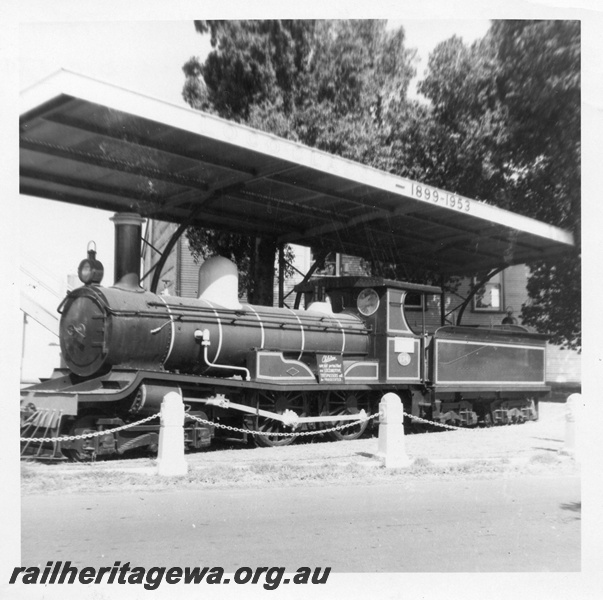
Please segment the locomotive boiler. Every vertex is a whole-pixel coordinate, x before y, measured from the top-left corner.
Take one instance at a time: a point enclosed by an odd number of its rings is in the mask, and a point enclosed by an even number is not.
[[[115,366],[202,375],[240,375],[247,380],[251,379],[249,354],[277,348],[284,362],[291,358],[307,376],[312,373],[312,359],[318,354],[336,354],[343,357],[365,357],[368,352],[368,333],[362,320],[353,314],[334,315],[317,306],[306,311],[239,304],[237,297],[237,278],[234,263],[220,257],[207,259],[201,272],[202,291],[198,299],[156,295],[137,287],[127,287],[122,284],[111,288],[88,286],[74,290],[65,300],[61,308],[60,339],[63,357],[71,372],[83,378],[105,373]]]
[[[152,293],[140,287],[138,270],[141,221],[137,214],[116,215],[116,283],[110,287],[101,286],[102,268],[93,251],[79,266],[83,286],[68,293],[60,307],[60,343],[64,366],[55,370],[51,378],[22,391],[22,437],[50,440],[40,443],[23,442],[23,453],[42,457],[83,459],[125,453],[136,448],[157,449],[158,421],[142,420],[157,414],[165,393],[177,390],[186,405],[185,444],[190,450],[206,447],[216,435],[234,435],[266,445],[288,445],[294,438],[274,435],[295,430],[326,430],[333,439],[355,439],[366,430],[367,420],[333,432],[333,425],[357,418],[361,410],[373,415],[383,394],[393,390],[401,396],[406,413],[438,422],[469,426],[500,424],[537,418],[537,400],[549,391],[545,383],[545,339],[520,327],[483,328],[445,326],[430,330],[425,321],[426,297],[440,293],[440,288],[371,277],[327,277],[308,281],[296,289],[305,298],[305,310],[259,306],[239,303],[236,267],[221,256],[206,260],[200,272],[200,297],[186,298]],[[410,320],[408,299],[420,300]],[[292,412],[299,418],[293,425],[284,415]],[[95,432],[95,437],[78,437]]]

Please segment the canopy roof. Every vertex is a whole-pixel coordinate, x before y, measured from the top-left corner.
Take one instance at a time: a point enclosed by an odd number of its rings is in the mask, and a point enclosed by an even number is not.
[[[63,70],[22,92],[20,128],[20,193],[113,211],[136,212],[147,218],[194,225],[274,238],[281,242],[320,247],[369,259],[390,261],[461,276],[492,267],[524,263],[562,253],[574,244],[570,232],[483,203],[393,175],[194,110],[174,105]]]

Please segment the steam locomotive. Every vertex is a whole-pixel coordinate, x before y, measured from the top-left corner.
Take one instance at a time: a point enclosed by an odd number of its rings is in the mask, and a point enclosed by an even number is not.
[[[236,266],[219,256],[206,261],[200,271],[200,296],[191,299],[146,292],[139,283],[140,217],[116,214],[116,283],[111,287],[101,286],[102,266],[92,250],[78,268],[83,286],[69,292],[61,304],[60,343],[64,366],[55,370],[51,378],[22,391],[22,439],[70,436],[66,441],[21,442],[23,455],[81,460],[102,456],[121,455],[137,448],[157,449],[159,419],[116,431],[110,431],[158,413],[163,397],[172,390],[182,396],[186,407],[185,444],[189,450],[207,447],[213,438],[234,433],[216,425],[234,426],[236,436],[266,446],[290,444],[294,438],[274,435],[295,430],[325,430],[332,439],[354,439],[363,434],[370,422],[356,419],[362,410],[373,415],[384,392],[395,391],[402,399],[406,413],[440,423],[467,426],[492,425],[537,419],[539,399],[550,390],[545,384],[545,338],[514,325],[488,328],[445,326],[429,331],[425,323],[426,296],[440,293],[440,288],[373,277],[324,277],[298,285],[306,310],[257,306],[239,303]],[[352,426],[333,430],[333,426],[354,419]],[[297,421],[283,417],[294,411]],[[93,437],[75,437],[94,432],[100,433]],[[408,318],[412,299],[413,318]]]

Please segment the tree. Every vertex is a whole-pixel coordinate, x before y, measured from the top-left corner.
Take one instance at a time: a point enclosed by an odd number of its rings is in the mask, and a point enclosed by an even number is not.
[[[404,30],[389,31],[385,21],[195,21],[198,33],[211,35],[212,50],[203,64],[193,57],[182,67],[187,77],[183,92],[185,100],[192,106],[345,157],[379,167],[389,160],[381,142],[393,114],[404,102],[407,89],[414,72],[414,53],[404,48]],[[189,236],[193,250],[199,254],[227,249],[215,245],[217,237],[197,231]],[[273,280],[268,271],[260,278],[257,269],[245,280],[264,287],[267,295],[259,299],[261,303],[269,303],[266,279]],[[242,256],[260,246],[240,238],[230,238],[241,245],[232,256]],[[264,239],[261,245],[266,256],[276,251],[276,242]],[[253,268],[255,262],[250,257],[238,260],[239,269]],[[267,261],[256,258],[255,266],[265,265]]]
[[[551,336],[552,341],[579,349],[581,342],[581,259],[580,255],[581,195],[580,94],[580,23],[576,21],[512,21],[493,24],[492,34],[498,43],[498,58],[504,83],[503,92],[510,117],[510,141],[516,150],[515,163],[522,173],[520,188],[535,207],[533,215],[546,221],[573,230],[578,246],[578,252],[553,260],[533,264],[528,290],[532,302],[521,308],[524,322]],[[522,197],[518,195],[515,208],[522,209]]]
[[[406,49],[403,29],[387,30],[386,21],[364,20],[308,21],[195,21],[195,28],[202,34],[210,34],[212,50],[203,64],[193,57],[183,67],[187,79],[183,92],[185,100],[193,107],[211,111],[225,118],[247,123],[264,130],[348,157],[357,152],[354,142],[371,136],[367,130],[380,126],[389,110],[404,102],[410,81],[415,73],[414,61],[416,52]]]
[[[294,90],[297,80],[295,74],[304,68],[305,40],[313,28],[312,22],[281,21],[195,21],[195,29],[202,34],[210,33],[212,50],[203,64],[193,57],[182,67],[187,77],[182,96],[192,107],[214,113],[224,118],[257,126],[258,112],[264,110],[267,129],[286,138],[289,127],[286,117],[279,117],[290,111]],[[240,275],[240,291],[248,296],[249,302],[272,305],[273,262],[277,247],[276,240],[260,239],[191,227],[187,233],[193,255],[206,257],[216,253],[228,256],[237,264]],[[280,106],[282,110],[274,111],[267,107]],[[292,250],[287,247],[288,257],[292,259]]]
[[[239,295],[246,296],[248,301],[254,304],[261,304],[263,298],[269,298],[271,305],[273,294],[273,275],[274,249],[270,241],[261,248],[257,239],[229,232],[190,227],[186,233],[194,260],[205,259],[216,255],[225,257],[231,260],[237,265],[239,273]],[[254,264],[255,260],[265,264],[272,275],[263,279],[268,289],[257,288],[263,281],[253,278],[257,270]],[[294,259],[294,253],[290,247],[286,246],[284,250],[286,263],[285,276],[289,276],[293,274],[292,264]]]
[[[283,21],[279,20],[261,21],[195,21],[195,29],[202,35],[209,33],[212,49],[203,64],[193,57],[183,67],[187,79],[184,88],[184,98],[193,107],[211,111],[225,118],[240,122],[247,122],[252,107],[266,104],[281,105],[285,114],[291,111],[294,98],[299,92],[300,78],[306,68],[310,53],[310,44],[315,26],[315,21]]]
[[[190,105],[380,169],[500,206],[575,231],[579,251],[562,259],[533,264],[528,290],[532,302],[521,309],[524,322],[551,336],[552,341],[580,348],[580,267],[579,244],[580,208],[580,26],[573,21],[495,21],[484,38],[467,47],[457,36],[439,44],[429,58],[428,71],[418,90],[430,100],[429,106],[407,101],[407,89],[414,72],[415,52],[406,48],[403,29],[388,30],[384,21],[197,21],[194,26],[202,35],[211,35],[212,51],[203,64],[192,58],[184,67],[187,79],[183,93]],[[411,271],[382,257],[374,257],[374,271],[419,282],[432,282],[454,287],[456,281],[442,281],[439,274]]]
[[[428,74],[418,89],[431,100],[437,140],[443,132],[452,142],[450,146],[444,143],[436,149],[437,162],[434,172],[426,172],[434,186],[441,177],[458,192],[574,231],[578,246],[577,251],[561,258],[533,264],[528,287],[530,302],[522,307],[523,322],[552,337],[551,341],[576,349],[580,348],[580,87],[580,25],[573,21],[502,21],[493,23],[486,37],[467,48],[458,37],[439,44],[430,57]]]

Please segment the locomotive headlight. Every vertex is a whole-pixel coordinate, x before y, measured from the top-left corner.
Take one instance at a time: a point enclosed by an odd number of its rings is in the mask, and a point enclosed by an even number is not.
[[[95,243],[90,241],[88,249],[88,257],[80,262],[78,269],[78,276],[81,282],[87,285],[95,283],[97,284],[101,282],[104,274],[104,268],[101,262],[96,259],[96,251],[90,248],[90,245]]]

